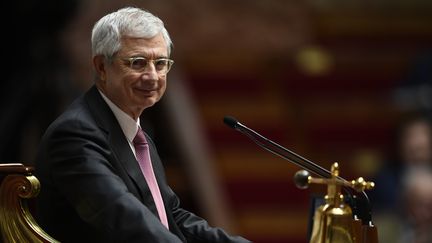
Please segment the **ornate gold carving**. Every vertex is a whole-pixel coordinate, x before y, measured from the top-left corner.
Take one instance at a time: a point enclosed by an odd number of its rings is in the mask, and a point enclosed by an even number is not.
[[[47,234],[37,223],[33,217],[30,211],[26,200],[37,196],[40,190],[40,183],[38,179],[31,174],[32,169],[21,164],[2,164],[0,167],[0,172],[6,172],[7,174],[3,180],[0,187],[0,226],[3,242],[7,243],[12,242],[26,243],[27,242],[58,242]]]

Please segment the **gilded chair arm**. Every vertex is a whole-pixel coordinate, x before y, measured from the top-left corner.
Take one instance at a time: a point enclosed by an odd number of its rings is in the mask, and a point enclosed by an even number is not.
[[[58,242],[46,233],[37,223],[30,212],[27,201],[37,196],[40,190],[40,183],[38,179],[31,174],[33,168],[18,164],[0,164],[0,172],[6,175],[1,184],[0,189],[0,228],[3,242],[7,243],[12,242],[26,243],[41,242]]]

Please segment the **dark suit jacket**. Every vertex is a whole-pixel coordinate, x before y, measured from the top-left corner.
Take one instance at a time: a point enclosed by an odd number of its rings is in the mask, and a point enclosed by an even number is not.
[[[169,224],[169,230],[162,225],[157,216],[157,211],[149,189],[127,141],[114,115],[94,85],[89,91],[79,98],[61,115],[50,125],[42,139],[35,165],[35,173],[41,182],[41,192],[37,198],[37,206],[36,211],[38,223],[53,237],[63,242],[123,242],[127,243],[142,242],[249,242],[243,238],[231,236],[221,229],[210,227],[205,220],[181,208],[179,199],[167,184],[163,167],[154,144],[147,135],[153,166],[165,205]]]

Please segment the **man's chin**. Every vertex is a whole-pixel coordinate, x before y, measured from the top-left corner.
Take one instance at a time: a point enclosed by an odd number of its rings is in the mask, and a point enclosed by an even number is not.
[[[140,97],[140,103],[139,101],[140,106],[144,108],[145,109],[151,107],[157,103],[158,99],[156,97],[152,96],[150,97],[144,97],[146,98]]]

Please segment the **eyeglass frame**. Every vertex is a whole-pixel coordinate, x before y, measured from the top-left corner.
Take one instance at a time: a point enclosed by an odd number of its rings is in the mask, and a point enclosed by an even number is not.
[[[155,68],[156,72],[161,75],[165,75],[169,72],[171,68],[174,63],[174,60],[168,58],[164,58],[150,59],[140,56],[136,56],[132,57],[128,57],[120,58],[121,60],[129,62],[128,63],[128,67],[132,70],[138,72],[142,72],[148,67],[149,63],[153,63],[152,64]],[[166,71],[158,70],[156,64],[157,61],[166,61]],[[134,61],[136,61],[137,60],[144,60],[146,63],[143,67],[139,68],[134,68],[133,65]]]

